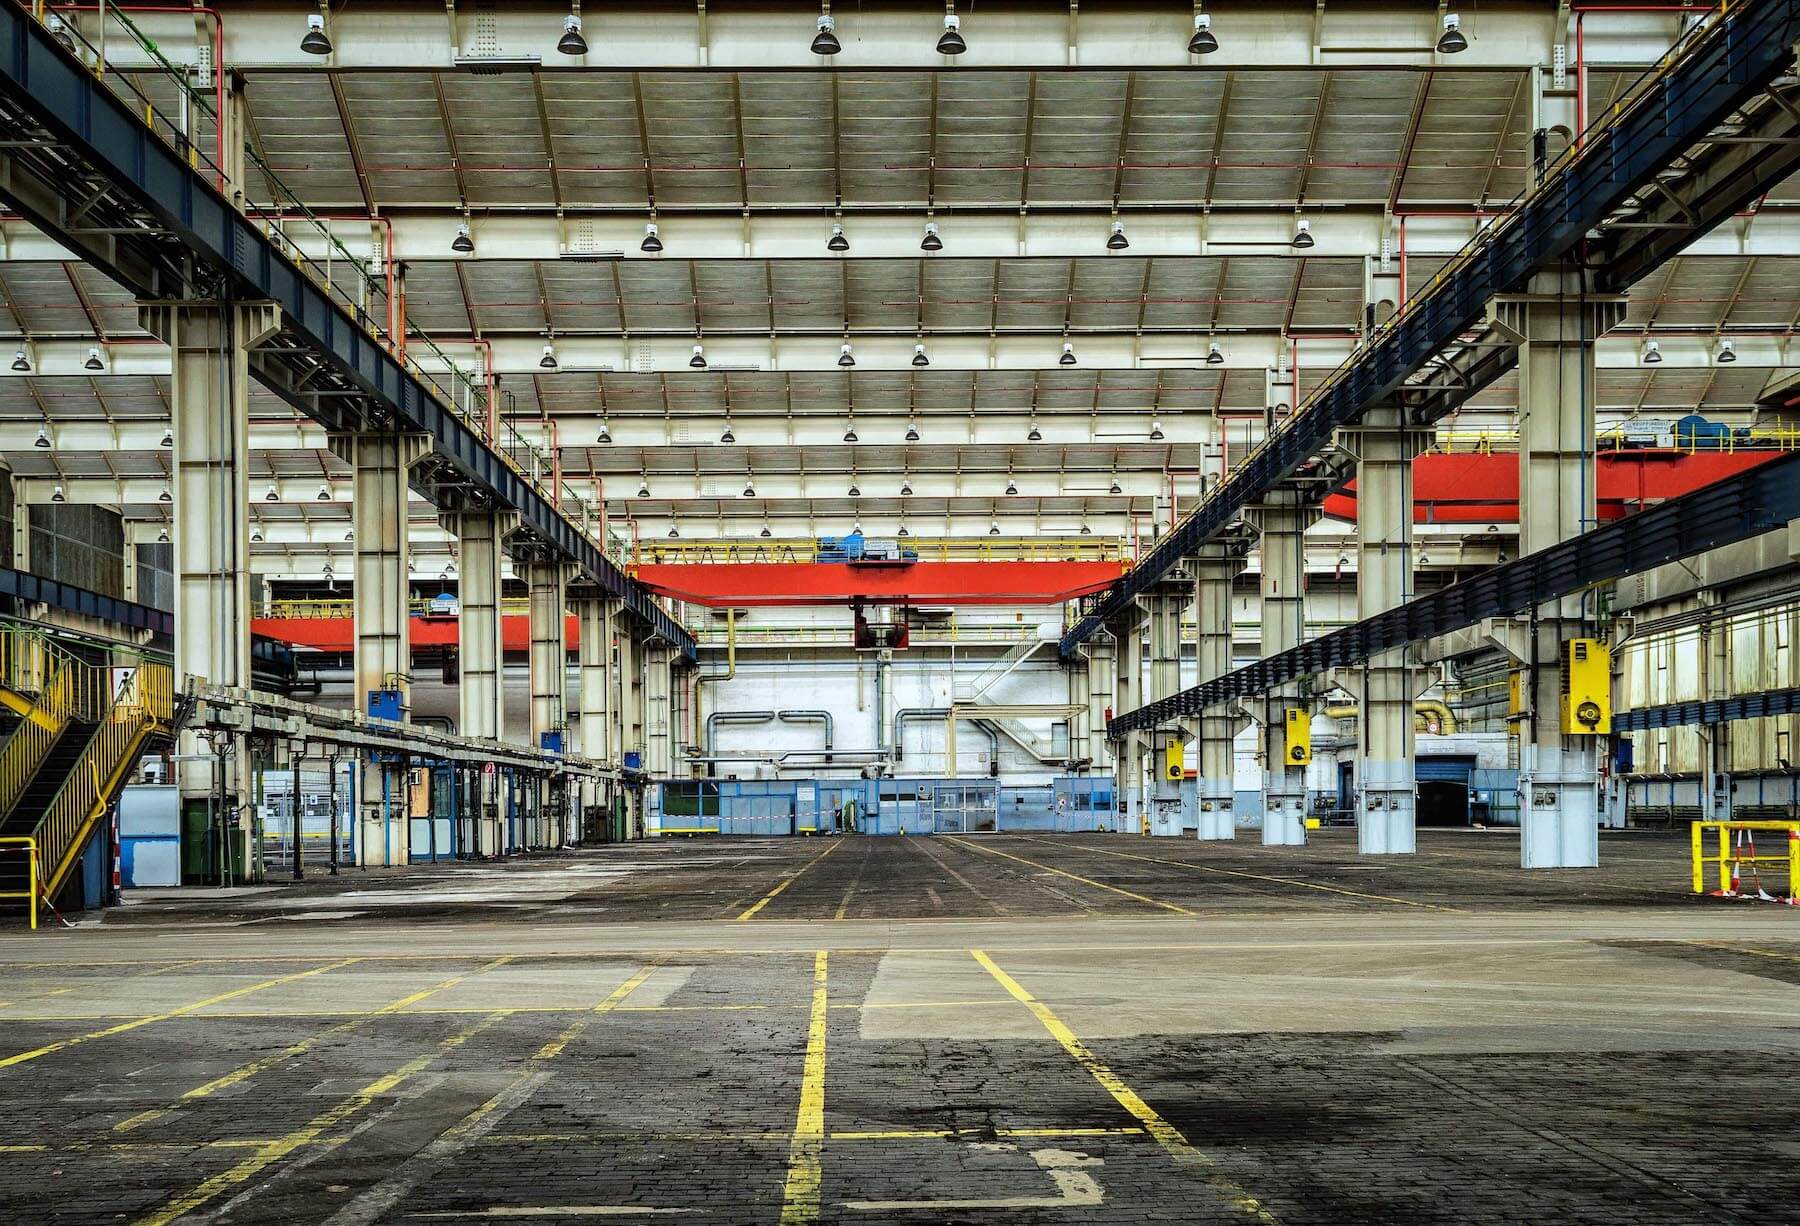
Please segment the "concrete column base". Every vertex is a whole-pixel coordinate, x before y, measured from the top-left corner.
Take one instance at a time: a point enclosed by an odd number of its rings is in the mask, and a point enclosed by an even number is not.
[[[1198,819],[1197,838],[1202,841],[1234,841],[1236,828],[1232,789],[1229,780],[1219,781],[1202,777],[1198,782],[1198,795],[1197,799]]]
[[[1539,748],[1536,761],[1520,773],[1521,809],[1521,863],[1524,868],[1598,867],[1599,800],[1595,750],[1560,752]]]
[[[1280,792],[1272,790],[1266,781],[1264,795],[1264,812],[1262,828],[1262,843],[1266,846],[1290,846],[1303,845],[1307,842],[1305,826],[1305,797],[1303,791]]]
[[[1359,853],[1364,854],[1414,854],[1416,850],[1416,786],[1411,762],[1358,760],[1355,766],[1360,783],[1359,810],[1356,815]]]

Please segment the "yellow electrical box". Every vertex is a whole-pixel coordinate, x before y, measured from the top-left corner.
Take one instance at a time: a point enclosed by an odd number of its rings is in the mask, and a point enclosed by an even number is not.
[[[1522,670],[1514,669],[1508,673],[1508,717],[1521,717],[1524,711],[1523,684],[1524,674]]]
[[[1311,727],[1310,712],[1305,708],[1288,708],[1284,710],[1285,733],[1285,761],[1288,766],[1306,765],[1312,761],[1312,751],[1310,735]]]
[[[1185,769],[1184,744],[1181,740],[1173,740],[1164,749],[1164,776],[1166,780],[1178,782],[1184,778]]]
[[[1611,733],[1611,686],[1610,651],[1601,640],[1582,638],[1569,640],[1562,644],[1561,675],[1562,714],[1561,727],[1563,733],[1573,735],[1591,735]]]

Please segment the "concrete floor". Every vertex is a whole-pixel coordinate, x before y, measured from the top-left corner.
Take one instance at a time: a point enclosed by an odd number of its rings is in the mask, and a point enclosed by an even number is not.
[[[1800,910],[1691,897],[1682,840],[1642,834],[1607,838],[1600,871],[1524,875],[1506,834],[1426,833],[1416,860],[1363,861],[1347,835],[1330,832],[1304,850],[1091,836],[669,842],[485,865],[431,866],[235,893],[146,898],[76,930],[0,938],[0,1222],[664,1222],[1594,1222],[1795,1221],[1800,1114],[1791,1086],[1800,1046]]]

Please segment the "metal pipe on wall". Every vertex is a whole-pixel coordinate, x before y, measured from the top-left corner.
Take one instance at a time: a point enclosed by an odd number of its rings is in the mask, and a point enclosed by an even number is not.
[[[893,760],[898,761],[903,758],[903,744],[902,731],[904,723],[910,720],[945,720],[950,712],[950,708],[904,708],[895,712],[893,723]],[[985,720],[965,716],[964,721],[973,725],[989,739],[992,759],[997,761],[999,752],[999,734]]]
[[[768,722],[776,719],[776,711],[758,711],[732,712],[715,712],[708,716],[705,722],[705,733],[702,749],[702,760],[706,760],[713,754],[716,741],[716,729],[719,724],[728,723],[736,723],[747,724]]]

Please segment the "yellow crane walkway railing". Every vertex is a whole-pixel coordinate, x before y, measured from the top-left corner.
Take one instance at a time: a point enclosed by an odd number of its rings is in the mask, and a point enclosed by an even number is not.
[[[34,830],[43,865],[43,895],[50,899],[62,887],[93,830],[132,769],[149,737],[172,730],[174,700],[173,671],[167,664],[143,662],[128,673],[95,732]]]
[[[1695,894],[1706,894],[1707,867],[1718,865],[1718,888],[1711,893],[1723,897],[1768,897],[1793,905],[1800,905],[1800,821],[1695,821],[1691,827],[1692,889]],[[1786,866],[1786,898],[1775,897],[1762,887],[1760,875],[1762,865]],[[1755,883],[1747,893],[1742,886],[1746,867]],[[1716,851],[1707,851],[1708,833],[1716,830]],[[1756,832],[1765,832],[1765,851],[1756,848]]]
[[[20,723],[0,750],[0,819],[11,813],[29,787],[49,753],[72,720],[99,721],[107,706],[107,670],[84,662],[32,629],[0,625],[0,700],[20,714]]]

